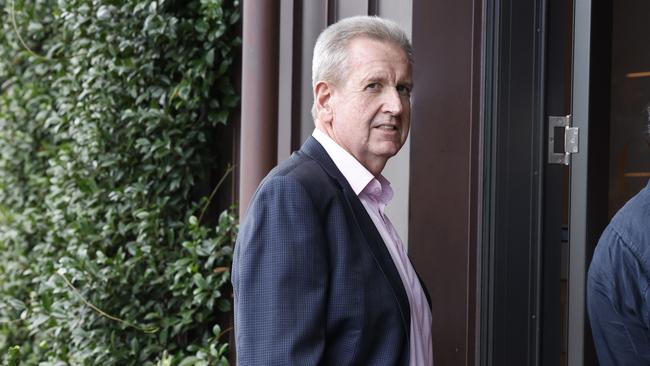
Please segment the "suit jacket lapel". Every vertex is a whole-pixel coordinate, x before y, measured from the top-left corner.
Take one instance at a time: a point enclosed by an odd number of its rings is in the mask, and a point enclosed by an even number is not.
[[[342,189],[357,220],[357,224],[363,235],[376,263],[377,263],[390,285],[395,296],[401,312],[404,323],[406,334],[409,334],[410,318],[410,309],[407,295],[404,288],[402,280],[381,236],[357,195],[354,192],[345,178],[340,172],[325,150],[316,139],[310,136],[300,149],[300,152],[306,154],[319,163],[328,174],[338,182]]]

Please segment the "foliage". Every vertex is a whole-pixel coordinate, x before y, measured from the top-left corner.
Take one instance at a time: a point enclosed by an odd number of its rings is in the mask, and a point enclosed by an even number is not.
[[[0,0],[2,30],[0,34],[0,365],[205,365],[226,364],[227,346],[220,323],[231,309],[227,285],[236,220],[231,209],[222,212],[215,229],[206,226],[198,212],[208,203],[197,187],[209,180],[216,162],[213,151],[220,138],[218,133],[239,101],[228,76],[239,39],[235,33],[239,22],[238,1],[204,0]]]

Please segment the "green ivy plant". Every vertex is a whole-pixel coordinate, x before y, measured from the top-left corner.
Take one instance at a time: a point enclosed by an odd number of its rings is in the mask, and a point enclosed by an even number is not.
[[[228,76],[240,41],[237,34],[240,18],[238,1],[215,0],[0,0],[0,243],[0,365],[227,365],[227,313],[232,309],[228,290],[230,261],[237,223],[233,208],[226,209],[212,225],[203,217],[208,198],[199,198],[197,185],[208,181],[216,163],[214,147],[224,137],[219,134],[239,100]]]

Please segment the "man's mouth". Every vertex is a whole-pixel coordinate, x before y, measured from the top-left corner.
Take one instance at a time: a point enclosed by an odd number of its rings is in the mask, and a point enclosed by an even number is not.
[[[397,130],[397,126],[393,125],[380,125],[375,128],[377,128],[381,130],[388,131],[395,131]]]

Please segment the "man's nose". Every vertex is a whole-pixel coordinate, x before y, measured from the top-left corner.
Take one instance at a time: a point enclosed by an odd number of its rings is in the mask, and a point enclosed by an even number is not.
[[[385,88],[385,99],[383,104],[384,112],[389,113],[394,116],[398,116],[402,113],[404,106],[404,101],[402,97],[398,91],[394,88]]]

